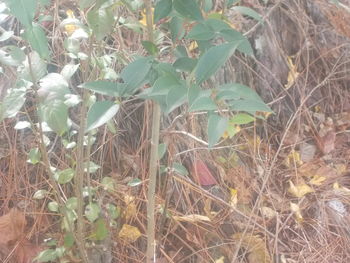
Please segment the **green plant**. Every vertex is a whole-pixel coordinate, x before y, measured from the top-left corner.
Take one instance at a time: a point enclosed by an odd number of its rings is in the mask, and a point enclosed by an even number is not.
[[[146,29],[137,22],[133,28],[116,10],[121,5],[136,13],[143,8],[139,1],[97,0],[83,0],[79,2],[81,10],[86,12],[87,23],[71,16],[61,22],[60,27],[68,31],[64,40],[65,57],[72,60],[58,72],[47,72],[51,58],[49,42],[40,22],[51,19],[40,14],[39,8],[50,4],[48,0],[5,0],[7,7],[1,11],[14,16],[20,21],[24,31],[19,39],[21,47],[10,45],[0,48],[0,62],[4,66],[17,68],[18,75],[15,87],[9,89],[0,106],[0,120],[14,117],[21,109],[25,102],[27,94],[33,93],[36,101],[37,116],[31,117],[29,121],[16,123],[17,129],[31,128],[40,140],[40,146],[31,150],[29,154],[29,161],[33,164],[41,163],[46,167],[53,190],[39,190],[33,197],[39,199],[49,195],[52,200],[48,205],[48,209],[62,216],[62,228],[65,232],[64,245],[50,244],[51,248],[44,251],[37,257],[38,261],[45,262],[61,257],[76,245],[83,262],[89,262],[86,246],[85,218],[93,225],[93,240],[103,240],[107,235],[107,223],[100,215],[101,209],[93,193],[99,189],[92,189],[90,183],[90,174],[101,168],[90,161],[90,149],[97,129],[111,120],[118,112],[120,103],[133,97],[153,101],[152,142],[149,169],[150,176],[148,200],[148,245],[147,258],[150,263],[154,254],[154,202],[156,174],[158,170],[158,149],[161,112],[168,115],[181,106],[186,112],[204,111],[208,112],[208,147],[214,147],[226,130],[231,137],[236,133],[229,124],[240,125],[253,121],[257,111],[271,112],[270,108],[264,103],[254,90],[237,83],[229,83],[209,89],[206,83],[226,62],[237,51],[249,56],[253,56],[253,51],[247,38],[228,24],[224,12],[226,8],[232,8],[261,22],[260,16],[252,10],[245,7],[235,6],[229,0],[221,14],[208,14],[212,8],[211,1],[179,0],[160,0],[156,2],[153,14],[151,1],[145,1],[146,17],[147,24]],[[147,32],[147,40],[142,41],[143,48],[148,52],[148,56],[135,56],[132,62],[125,65],[118,75],[111,66],[111,61],[117,57],[124,57],[122,53],[104,54],[103,46],[107,45],[108,37],[117,27],[132,28],[139,33]],[[53,166],[50,162],[48,150],[50,131],[61,138],[62,146],[66,148],[69,162],[63,170]],[[73,92],[71,80],[74,74],[80,74],[79,90]],[[106,177],[101,183],[105,189],[113,190],[113,179]],[[78,125],[74,123],[70,115],[71,109],[78,109],[80,113]],[[74,194],[62,190],[62,185],[71,185],[74,189]],[[12,32],[5,32],[1,37],[1,41],[14,37]],[[164,45],[163,40],[167,37],[172,40],[171,45]],[[196,51],[190,50],[190,43],[197,43]],[[115,216],[117,208],[111,205],[111,214]],[[83,196],[88,196],[87,202]]]

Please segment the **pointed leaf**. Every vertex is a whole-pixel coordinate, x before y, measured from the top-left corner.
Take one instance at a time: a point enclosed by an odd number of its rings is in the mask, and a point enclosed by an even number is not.
[[[219,140],[220,138],[224,133],[227,128],[228,124],[228,119],[224,117],[220,116],[216,114],[213,114],[209,116],[208,123],[208,139],[209,147],[211,147],[215,145]]]
[[[195,0],[174,0],[173,5],[174,9],[181,15],[186,18],[193,20],[201,20],[203,19],[200,8]]]
[[[45,59],[49,58],[49,52],[48,41],[44,31],[38,24],[33,24],[33,26],[27,29],[24,33],[24,38],[28,41],[31,46],[33,50],[37,51],[40,56],[41,57]]]
[[[127,91],[132,92],[137,89],[143,84],[146,82],[146,78],[151,68],[152,64],[152,59],[148,57],[143,57],[134,61],[122,70],[121,75],[122,78],[127,85]]]
[[[108,81],[91,81],[93,82],[88,82],[81,85],[78,87],[88,89],[95,92],[99,93],[103,95],[115,97],[120,96],[123,88],[123,84],[119,83],[112,82]]]
[[[260,22],[262,22],[262,18],[260,14],[257,13],[257,12],[250,8],[242,6],[234,6],[236,7],[231,7],[230,9],[238,12],[244,15],[250,16],[251,17]]]
[[[7,6],[9,7],[11,14],[15,16],[24,26],[28,28],[32,26],[32,22],[34,19],[35,14],[36,10],[37,1],[35,0],[6,0]]]
[[[102,125],[106,123],[118,112],[119,107],[120,106],[111,101],[98,101],[93,104],[90,109],[88,113],[87,119],[87,123],[86,132],[90,131],[101,126]]]
[[[88,204],[85,209],[85,215],[87,219],[91,222],[93,222],[99,217],[100,209],[99,205],[96,203],[90,203],[92,204]]]
[[[112,10],[112,8],[92,8],[87,15],[87,20],[89,25],[93,31],[97,39],[97,40],[101,40],[107,35],[111,32],[114,26],[114,16]]]
[[[158,1],[155,7],[154,12],[154,23],[156,23],[161,19],[167,16],[168,16],[172,9],[172,0],[161,0],[159,1]]]
[[[73,178],[75,174],[75,171],[73,169],[69,168],[64,170],[63,170],[59,172],[58,172],[57,176],[57,180],[59,184],[65,184],[71,181]]]
[[[47,104],[43,105],[40,109],[41,114],[42,118],[43,121],[46,122],[49,127],[60,136],[62,136],[68,129],[68,109],[67,105],[65,105],[64,101],[58,100],[54,100]]]

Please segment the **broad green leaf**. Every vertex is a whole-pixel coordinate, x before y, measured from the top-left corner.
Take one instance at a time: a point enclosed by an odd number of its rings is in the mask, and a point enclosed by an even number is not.
[[[118,111],[119,107],[120,106],[111,101],[98,101],[93,104],[89,110],[87,117],[87,123],[86,132],[87,132],[99,127],[107,122],[112,118],[113,118]]]
[[[149,57],[142,57],[132,62],[122,70],[121,75],[122,78],[127,85],[127,91],[132,92],[139,88],[139,87],[147,81],[146,79],[152,65],[152,59]]]
[[[217,33],[223,30],[227,29],[231,29],[231,26],[224,21],[220,19],[212,18],[207,18],[203,23],[209,27],[215,32]],[[221,18],[221,13],[220,16]]]
[[[254,53],[250,43],[246,37],[244,36],[239,32],[233,29],[225,29],[220,31],[219,35],[223,37],[226,41],[234,43],[238,43],[237,50],[248,55],[253,55]]]
[[[48,207],[49,211],[54,212],[58,212],[59,208],[59,206],[57,202],[56,201],[52,201],[48,203]]]
[[[28,162],[35,165],[36,164],[40,162],[41,158],[41,153],[39,149],[40,148],[32,148],[29,153],[28,155],[29,159],[26,161]]]
[[[110,33],[113,29],[115,20],[114,17],[112,8],[92,8],[87,15],[87,20],[90,27],[95,35],[97,40],[101,40]]]
[[[186,72],[192,72],[195,67],[197,64],[198,60],[196,59],[191,58],[187,57],[180,57],[182,58],[178,58],[174,63],[173,66],[178,70]]]
[[[228,44],[224,44],[217,46],[211,47],[208,51],[201,56],[198,62],[195,74],[198,85],[199,84],[204,81],[211,77],[219,68],[225,64],[225,63],[231,56],[234,52],[237,46],[237,44],[226,43]]]
[[[89,167],[89,172],[91,173],[95,173],[97,170],[101,168],[101,166],[100,166],[95,163],[91,161],[87,162],[84,162],[83,164],[84,172],[87,172]]]
[[[93,234],[92,234],[94,239],[100,241],[104,240],[108,235],[108,230],[107,228],[105,219],[101,218],[97,220],[94,225],[95,227]]]
[[[23,69],[21,66],[19,69],[20,72],[19,77],[22,79],[32,82],[36,82],[41,78],[47,73],[47,66],[44,60],[40,57],[38,53],[34,51],[29,54],[30,58],[30,60],[27,57],[23,64]],[[32,71],[30,69],[29,64],[29,60],[31,63],[31,67]],[[31,73],[33,73],[33,77],[32,75]]]
[[[230,108],[233,110],[237,111],[256,112],[258,111],[263,112],[273,112],[269,106],[268,106],[264,103],[260,101],[253,100],[249,100],[243,99],[245,100],[237,100],[230,103]]]
[[[48,262],[56,260],[57,256],[56,250],[54,249],[47,249],[45,250],[40,252],[38,256],[34,259],[38,262]]]
[[[182,163],[174,162],[172,166],[172,170],[173,170],[177,173],[183,176],[187,176],[188,175],[188,171],[187,171],[186,167],[185,167],[181,164]]]
[[[158,158],[159,160],[162,159],[166,152],[167,146],[165,143],[162,143],[158,145]]]
[[[172,9],[172,0],[161,0],[159,1],[158,1],[155,7],[154,12],[154,23],[156,23],[161,19],[167,16],[168,16]]]
[[[77,219],[77,214],[72,210],[65,210],[65,216],[63,217],[62,224],[62,228],[68,231],[71,231],[69,226],[74,224],[74,223]]]
[[[2,33],[0,37],[0,42],[6,41],[7,40],[14,35],[14,31],[6,31]]]
[[[62,100],[54,100],[49,103],[47,103],[41,106],[40,110],[42,118],[43,121],[46,122],[49,127],[60,136],[62,136],[68,129],[68,108]]]
[[[99,205],[96,203],[90,203],[92,204],[88,204],[85,208],[85,215],[87,219],[91,222],[93,222],[99,217],[100,209]]]
[[[69,52],[75,55],[75,56],[79,53],[80,49],[80,41],[77,39],[69,37],[65,39],[63,44],[65,49]]]
[[[42,7],[49,6],[51,1],[49,0],[38,0],[39,5]]]
[[[5,0],[9,9],[10,9],[10,13],[16,17],[25,27],[30,28],[34,19],[35,14],[37,5],[37,0]]]
[[[70,210],[74,210],[77,209],[78,202],[77,197],[72,197],[68,199],[67,200],[65,204],[66,208]]]
[[[104,177],[101,182],[101,186],[102,185],[104,190],[111,191],[115,190],[114,189],[115,184],[113,178],[109,177]]]
[[[228,119],[225,117],[220,116],[216,114],[212,114],[209,116],[208,123],[208,146],[211,147],[215,145],[219,140],[226,130],[228,125]]]
[[[260,22],[262,22],[262,18],[260,14],[257,13],[257,12],[250,8],[242,6],[234,6],[236,7],[231,7],[230,9],[238,12],[244,15],[250,16],[251,17]]]
[[[25,30],[23,37],[28,41],[34,51],[35,50],[42,58],[47,59],[49,58],[49,50],[48,41],[44,31],[38,24],[34,23],[33,22],[33,26]]]
[[[173,5],[174,9],[181,15],[186,18],[193,20],[201,20],[203,19],[200,8],[195,0],[174,0]]]
[[[182,18],[176,16],[172,18],[169,24],[169,26],[171,34],[171,38],[173,42],[176,42],[182,39],[184,36],[185,35],[184,22]]]
[[[215,32],[213,31],[211,27],[210,27],[204,23],[199,23],[193,27],[189,32],[186,37],[187,39],[198,40],[210,40],[215,37]]]
[[[250,123],[254,121],[255,119],[255,118],[248,114],[244,113],[239,113],[237,114],[231,118],[230,119],[230,123],[237,125],[242,125]]]
[[[83,9],[90,7],[94,4],[96,0],[80,0],[79,3],[80,8]]]
[[[211,0],[204,0],[203,10],[207,13],[208,13],[212,10],[213,6],[213,1]]]
[[[50,73],[40,80],[39,84],[40,88],[38,90],[38,95],[41,100],[42,103],[46,104],[50,104],[53,100],[57,100],[64,101],[65,99],[65,95],[69,94],[70,93],[69,86],[68,82],[66,80],[61,74],[55,73]]]
[[[65,65],[61,71],[61,73],[60,73],[64,78],[67,81],[69,81],[72,76],[74,75],[78,68],[79,68],[80,64],[68,64],[66,65]]]
[[[172,86],[167,95],[166,100],[167,108],[165,112],[165,114],[169,114],[171,112],[176,108],[180,106],[184,103],[185,103],[187,96],[187,88],[182,85],[175,85],[177,86]]]
[[[22,64],[22,63],[26,58],[25,53],[19,48],[15,46],[7,46],[2,49],[0,49],[0,63],[9,66],[18,66]]]
[[[60,184],[65,184],[71,181],[73,178],[75,174],[75,171],[73,169],[69,168],[66,169],[61,171],[60,170],[57,174],[57,182]]]
[[[69,248],[70,248],[74,245],[75,241],[73,233],[69,232],[65,234],[64,239],[64,247],[68,249]]]
[[[211,97],[211,91],[209,90],[201,90],[198,86],[194,85],[189,90],[188,96],[189,110],[190,112],[197,111],[205,110],[206,111],[215,110],[219,107],[215,104]]]
[[[109,96],[116,97],[121,95],[120,88],[123,85],[120,83],[113,82],[107,81],[103,81],[99,80],[101,81],[94,81],[85,83],[79,86],[81,88],[89,89],[90,90],[99,93],[103,95]]]
[[[153,42],[147,41],[142,41],[142,45],[150,55],[156,55],[159,51],[157,47]]]
[[[37,199],[38,200],[43,199],[47,196],[48,192],[47,190],[42,189],[37,191],[36,191],[33,196],[33,199]]]
[[[221,99],[235,99],[235,100],[239,99],[243,99],[254,100],[263,103],[263,102],[259,95],[252,89],[244,85],[237,83],[226,83],[228,84],[221,85],[218,89],[217,96],[216,94],[216,99],[220,100]]]
[[[6,118],[10,118],[15,116],[22,107],[25,101],[26,88],[24,87],[20,87],[22,88],[12,88],[8,89],[6,94],[2,102],[0,102],[0,121],[1,121]]]

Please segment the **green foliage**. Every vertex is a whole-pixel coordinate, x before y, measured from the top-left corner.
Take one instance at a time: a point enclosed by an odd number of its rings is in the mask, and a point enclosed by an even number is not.
[[[172,0],[162,0],[158,1],[155,7],[154,14],[154,22],[156,23],[163,18],[169,15],[172,9]]]
[[[211,114],[209,117],[208,122],[208,141],[209,147],[212,147],[220,138],[227,128],[228,124],[228,118],[215,114]]]
[[[90,109],[87,116],[87,123],[86,132],[93,130],[93,129],[97,128],[106,123],[118,112],[119,107],[120,106],[111,101],[98,101],[93,104]]]

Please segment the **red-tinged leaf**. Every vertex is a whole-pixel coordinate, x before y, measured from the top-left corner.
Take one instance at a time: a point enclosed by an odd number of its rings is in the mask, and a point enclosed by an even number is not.
[[[217,183],[216,179],[214,177],[205,163],[201,160],[195,160],[194,165],[193,163],[193,168],[192,172],[193,176],[198,183],[203,186],[205,186],[216,185]]]
[[[10,243],[16,242],[20,239],[23,234],[26,223],[25,216],[24,214],[16,209],[11,209],[10,212],[0,217],[0,245],[4,245],[6,246]]]
[[[325,136],[321,137],[321,151],[324,153],[322,154],[327,154],[331,152],[335,149],[335,145],[336,133],[333,131],[328,131]]]
[[[29,242],[28,240],[23,240],[25,241],[20,242],[17,247],[14,253],[16,260],[17,263],[32,263],[34,259],[39,253],[42,249],[42,248]]]

